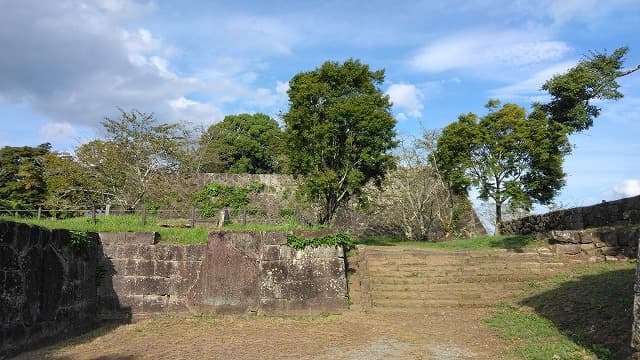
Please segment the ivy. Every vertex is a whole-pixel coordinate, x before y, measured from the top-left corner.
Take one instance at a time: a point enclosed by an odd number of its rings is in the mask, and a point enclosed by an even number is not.
[[[264,183],[257,182],[253,182],[243,187],[222,184],[213,182],[205,186],[203,190],[194,196],[194,203],[200,208],[200,212],[203,217],[213,217],[217,209],[230,208],[236,211],[243,208],[247,208],[250,202],[249,195],[253,193],[259,193],[263,191],[265,187]]]
[[[90,236],[85,232],[69,230],[69,243],[72,248],[79,249],[83,248],[90,244],[91,240]]]
[[[287,234],[287,245],[299,250],[303,249],[308,246],[313,247],[318,247],[323,245],[336,246],[342,246],[346,250],[348,250],[354,246],[354,241],[350,234],[346,233],[340,233],[333,235],[327,235],[311,239],[307,239],[293,234]]]

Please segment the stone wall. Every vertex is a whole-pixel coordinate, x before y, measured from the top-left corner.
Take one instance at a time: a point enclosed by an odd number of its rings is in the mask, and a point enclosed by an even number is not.
[[[632,258],[636,256],[638,251],[638,241],[640,238],[640,227],[632,228],[602,228],[583,230],[551,230],[550,243],[553,244],[558,255],[585,255],[590,256],[591,261],[614,261],[623,258]]]
[[[589,228],[606,226],[627,225],[640,224],[640,196],[627,198],[584,207],[580,207],[552,212],[546,214],[529,216],[520,219],[499,224],[499,229],[501,234],[522,234],[541,233],[548,232],[552,230],[579,230]]]
[[[138,317],[153,313],[170,311],[174,312],[187,311],[187,294],[200,274],[204,245],[184,245],[156,244],[156,233],[100,233],[101,247],[100,265],[104,271],[104,278],[98,289],[98,317],[102,320],[129,320],[133,315]]]
[[[93,326],[96,312],[96,261],[97,241],[92,241],[71,247],[72,236],[87,236],[83,234],[73,234],[65,230],[52,230],[12,222],[0,221],[0,357],[12,355],[23,349],[53,341],[87,330]]]
[[[633,354],[632,359],[636,360],[640,360],[640,253],[637,253],[637,261],[635,277],[634,294],[634,304],[633,309],[634,319],[632,327],[631,342],[631,346]]]
[[[328,246],[296,250],[287,246],[285,232],[216,232],[210,234],[207,244],[189,245],[156,244],[156,233],[110,233],[90,234],[48,229],[0,220],[0,358],[36,346],[87,330],[102,320],[129,321],[133,318],[159,312],[257,313],[274,314],[314,314],[340,311],[347,308],[347,286],[344,255],[342,248]],[[83,240],[78,247],[71,244],[79,237]]]
[[[252,312],[271,314],[315,314],[347,309],[347,288],[344,255],[341,248],[333,247],[307,248],[303,250],[295,250],[286,245],[286,234],[282,232],[215,232],[210,234],[206,245],[187,245],[153,244],[153,235],[135,244],[123,237],[114,237],[110,234],[101,234],[104,254],[104,267],[109,270],[99,291],[100,317],[106,319],[138,317],[157,312],[243,313]]]

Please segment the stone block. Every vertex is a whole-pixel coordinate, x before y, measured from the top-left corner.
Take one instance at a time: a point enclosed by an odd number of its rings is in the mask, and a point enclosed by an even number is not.
[[[135,274],[138,276],[154,276],[155,261],[151,260],[136,260]]]
[[[143,277],[137,277],[136,282],[136,288],[135,290],[136,294],[149,295],[166,295],[170,293],[170,282],[168,278],[160,277],[147,276]]]
[[[154,313],[166,311],[168,308],[168,300],[169,296],[163,295],[143,295],[143,313]]]
[[[559,255],[575,255],[580,254],[581,250],[581,246],[578,244],[559,244],[557,245],[556,246],[556,254]]]
[[[265,261],[270,261],[279,260],[281,259],[281,246],[279,245],[264,245],[262,249],[262,260]],[[283,246],[282,246],[283,249],[285,247]]]
[[[285,233],[283,232],[264,232],[262,233],[261,234],[261,241],[263,245],[286,245],[287,243],[287,238]]]
[[[132,276],[118,276],[112,278],[112,283],[113,289],[117,295],[132,295],[136,294],[137,289],[136,282],[138,277]]]
[[[99,232],[98,234],[100,241],[103,245],[111,245],[126,244],[126,233],[122,232]]]
[[[159,238],[159,234],[156,232],[125,232],[125,242],[128,244],[152,245],[156,244]]]
[[[157,260],[153,262],[155,266],[153,275],[161,277],[170,277],[178,275],[180,265],[178,261],[167,261]]]
[[[580,237],[578,233],[574,231],[564,230],[552,230],[551,233],[551,238],[556,242],[562,244],[578,244],[581,242]]]

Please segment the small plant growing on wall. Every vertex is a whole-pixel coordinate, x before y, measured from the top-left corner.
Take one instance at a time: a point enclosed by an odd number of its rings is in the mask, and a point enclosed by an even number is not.
[[[299,250],[303,249],[308,246],[313,247],[318,247],[323,245],[336,246],[342,246],[346,252],[347,251],[354,246],[354,241],[350,234],[346,233],[340,233],[333,235],[326,235],[309,239],[304,238],[293,234],[287,234],[287,245]]]
[[[91,240],[91,237],[85,232],[69,230],[69,243],[72,248],[77,249],[81,249],[85,247],[90,244]]]
[[[241,209],[247,209],[250,202],[249,195],[262,192],[266,186],[262,183],[258,182],[253,182],[245,186],[224,185],[216,182],[212,182],[204,187],[204,189],[195,195],[193,201],[196,206],[200,209],[201,216],[206,217],[213,217],[216,211],[220,209],[229,208],[236,214]],[[257,213],[257,209],[249,209],[253,213]]]

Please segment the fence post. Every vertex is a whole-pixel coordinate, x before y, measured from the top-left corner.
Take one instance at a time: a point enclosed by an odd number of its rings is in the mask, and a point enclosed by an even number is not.
[[[91,215],[92,217],[92,224],[96,225],[96,212],[95,205],[92,205]]]
[[[143,208],[142,209],[142,226],[146,226],[147,209],[146,208],[145,204],[142,204]]]
[[[243,226],[246,226],[247,220],[247,211],[245,207],[243,210]]]
[[[41,214],[42,208],[43,207],[39,206],[37,212],[37,219],[40,220],[41,218]]]
[[[197,209],[193,208],[191,210],[191,228],[195,228],[196,214],[196,210]]]

